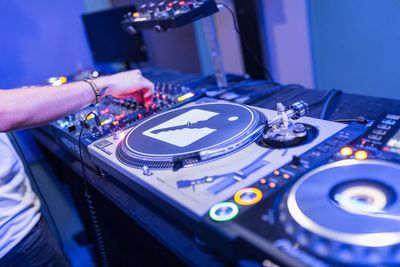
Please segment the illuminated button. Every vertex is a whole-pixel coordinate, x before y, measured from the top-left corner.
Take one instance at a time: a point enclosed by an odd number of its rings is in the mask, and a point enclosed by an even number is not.
[[[275,188],[277,184],[274,182],[272,181],[268,183],[268,186],[271,188]]]
[[[340,150],[340,154],[344,156],[349,156],[353,154],[353,150],[349,147],[345,147]]]
[[[386,130],[390,130],[391,128],[391,126],[390,125],[382,124],[378,124],[377,127],[379,129]]]
[[[396,123],[396,121],[391,119],[384,119],[380,122],[382,122],[382,124],[391,125],[395,125]]]
[[[194,93],[190,92],[188,93],[183,95],[178,97],[177,99],[179,103],[180,102],[181,102],[186,100],[194,96]]]
[[[234,199],[236,203],[246,206],[251,205],[258,203],[261,199],[262,197],[262,193],[259,189],[255,188],[245,188],[240,190],[235,194]]]
[[[140,14],[139,12],[134,12],[132,15],[132,16],[137,18],[138,16],[139,18]]]
[[[63,76],[59,78],[59,79],[61,83],[66,83],[67,82],[67,78]]]
[[[367,152],[363,150],[360,150],[355,153],[355,158],[359,160],[364,160],[368,158],[368,154]]]
[[[380,141],[382,138],[382,136],[381,135],[371,134],[367,136],[369,137],[368,138],[372,140]]]
[[[267,182],[266,179],[262,178],[261,180],[260,178],[260,183],[265,184]]]
[[[373,130],[373,133],[377,135],[386,135],[387,133],[387,131],[380,129],[377,129]]]
[[[215,221],[220,222],[222,222],[230,220],[237,216],[239,210],[238,206],[234,203],[230,202],[222,202],[215,205],[210,209],[209,214],[210,218]]]
[[[280,172],[279,170],[275,170],[273,173],[275,173],[273,174],[277,176],[281,173]]]
[[[290,179],[290,175],[286,173],[281,176],[285,179]]]
[[[94,118],[96,116],[93,114],[91,114],[87,116],[86,119],[86,120],[90,120]]]
[[[387,114],[386,117],[387,119],[396,120],[400,120],[400,115],[392,114]]]

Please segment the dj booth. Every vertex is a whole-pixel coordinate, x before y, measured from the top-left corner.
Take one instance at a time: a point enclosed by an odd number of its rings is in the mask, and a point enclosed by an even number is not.
[[[280,84],[274,81],[258,58],[263,57],[261,48],[243,53],[246,65],[252,65],[263,78],[249,71],[249,75],[226,75],[223,69],[214,22],[209,16],[224,8],[231,12],[240,41],[246,47],[245,38],[255,40],[257,22],[245,12],[252,1],[234,1],[238,11],[239,22],[229,6],[210,0],[150,2],[137,8],[129,7],[82,16],[95,61],[104,63],[117,59],[129,68],[130,62],[147,60],[147,55],[140,30],[170,31],[201,19],[215,75],[211,77],[157,68],[143,68],[141,74],[155,83],[154,102],[148,107],[133,98],[104,97],[101,102],[39,128],[30,131],[42,147],[60,179],[68,185],[96,257],[98,266],[292,266],[398,266],[400,261],[400,227],[398,222],[400,191],[400,100],[388,99],[348,94],[335,89],[324,91],[305,88],[297,84]],[[75,76],[76,80],[97,77],[99,73],[93,72],[88,75]],[[66,79],[53,78],[53,85],[62,84]],[[121,24],[124,29],[136,38],[131,38],[121,31]],[[114,41],[100,44],[108,38]]]
[[[389,211],[396,206],[397,182],[389,179],[399,174],[398,151],[390,150],[388,143],[396,138],[400,101],[396,100],[341,93],[331,98],[330,105],[324,106],[328,95],[325,91],[307,89],[296,86],[284,86],[254,99],[250,107],[223,99],[247,87],[246,95],[251,95],[251,89],[259,93],[260,87],[249,86],[255,81],[234,81],[241,86],[217,96],[213,95],[211,86],[201,92],[164,85],[165,81],[185,77],[160,71],[150,79],[161,80],[157,86],[155,102],[157,106],[152,113],[135,114],[130,120],[135,122],[107,132],[106,124],[77,124],[72,117],[62,119],[50,125],[30,131],[46,152],[47,158],[56,168],[59,176],[69,187],[90,239],[93,243],[99,265],[121,266],[228,266],[233,264],[245,266],[317,266],[396,261],[383,249],[396,247],[396,242],[380,245],[387,228],[395,227],[380,217],[381,223],[373,224],[368,216],[360,216],[364,212],[371,212],[336,197],[350,195],[351,200],[363,199],[356,203],[371,203],[371,209],[382,196],[387,200],[381,209]],[[276,115],[282,128],[282,113],[276,111],[277,103],[289,105],[301,101],[309,104],[307,113],[296,118],[290,117],[294,105],[283,110],[289,117],[289,130],[292,124],[295,135],[304,130],[299,124],[305,125],[309,135],[296,142],[269,140]],[[107,109],[119,113],[122,105],[111,102],[90,109],[97,109],[101,123],[107,120],[100,111]],[[294,214],[293,207],[303,210],[316,226],[308,228]],[[318,231],[323,227],[330,226],[332,231],[355,236],[347,240]],[[387,137],[378,133],[382,125],[393,122],[392,131],[387,129]],[[197,142],[189,139],[198,135],[202,148],[198,154],[192,146]],[[153,137],[160,134],[183,133],[179,138]],[[209,140],[198,129],[214,129]],[[319,194],[321,201],[332,196],[332,200],[313,206]],[[368,234],[375,234],[373,246],[368,243]],[[182,105],[175,105],[181,95],[186,96]],[[166,108],[158,99],[171,99]],[[252,119],[244,125],[238,123],[247,116]],[[184,83],[193,84],[193,76],[189,75]],[[382,143],[374,142],[375,135],[382,136]],[[171,144],[175,144],[173,152],[177,156],[169,156]],[[263,92],[272,86],[262,83]],[[124,114],[129,115],[128,109],[139,111],[130,105]],[[322,112],[326,114],[325,120],[318,119]],[[295,205],[291,197],[295,188],[298,195],[294,195]],[[213,147],[217,139],[222,146]],[[359,237],[364,244],[354,243]],[[189,148],[179,156],[180,149]],[[269,123],[269,129],[264,126],[267,119]],[[374,252],[375,257],[364,257]],[[231,136],[240,136],[231,142]],[[212,135],[219,131],[223,136]],[[179,97],[173,99],[175,92]],[[363,193],[357,191],[361,186]],[[133,139],[129,138],[139,132]]]

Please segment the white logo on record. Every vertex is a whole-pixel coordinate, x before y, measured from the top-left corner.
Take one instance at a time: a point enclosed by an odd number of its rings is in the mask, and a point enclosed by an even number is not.
[[[156,126],[142,133],[144,135],[179,147],[185,147],[199,140],[216,131],[216,129],[206,127],[198,128],[185,128],[185,125],[189,124],[193,124],[198,122],[207,120],[214,116],[219,115],[219,113],[197,109],[193,109],[176,117],[163,123]],[[174,127],[180,128],[181,129],[166,130]],[[166,129],[165,131],[162,131],[162,129]]]

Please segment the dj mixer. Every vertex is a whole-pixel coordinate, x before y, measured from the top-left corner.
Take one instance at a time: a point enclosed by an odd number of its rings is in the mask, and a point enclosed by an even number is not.
[[[86,146],[91,143],[106,136],[114,135],[119,131],[131,127],[146,118],[155,114],[187,103],[204,95],[204,86],[199,87],[196,85],[203,85],[204,77],[197,75],[184,73],[176,71],[161,70],[157,68],[147,68],[142,70],[142,74],[149,79],[154,82],[155,86],[154,100],[151,106],[145,107],[142,103],[138,103],[135,98],[127,97],[121,99],[110,96],[105,97],[99,104],[93,106],[89,106],[75,113],[64,117],[42,128],[55,139],[62,147],[75,156],[79,158],[79,138],[81,138],[83,150],[82,153],[86,155]],[[53,84],[57,85],[60,81],[64,82],[84,79],[89,75],[91,77],[93,72],[86,72],[83,74],[75,75],[70,77],[52,78]],[[100,73],[95,72],[97,76]]]

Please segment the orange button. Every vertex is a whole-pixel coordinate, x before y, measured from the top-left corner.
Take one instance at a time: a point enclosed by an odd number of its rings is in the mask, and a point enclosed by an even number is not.
[[[234,198],[235,202],[241,205],[246,206],[255,204],[261,200],[262,198],[262,191],[256,188],[245,188],[240,190],[234,195]]]
[[[353,154],[353,150],[349,147],[344,147],[340,150],[340,154],[344,156],[349,156]]]
[[[364,160],[368,158],[368,154],[367,152],[363,150],[360,150],[355,153],[355,158],[359,160]]]

